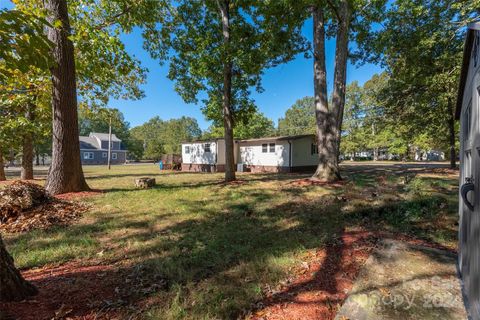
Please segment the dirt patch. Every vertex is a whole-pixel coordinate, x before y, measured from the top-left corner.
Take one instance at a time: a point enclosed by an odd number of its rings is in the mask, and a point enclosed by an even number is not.
[[[445,175],[457,175],[459,174],[459,170],[458,168],[454,169],[448,168],[433,168],[431,171],[431,173]]]
[[[307,261],[302,262],[300,267],[293,272],[296,276],[288,280],[280,287],[266,293],[266,298],[258,303],[255,311],[246,318],[250,320],[271,319],[301,319],[305,320],[312,319],[321,320],[334,318],[337,311],[346,298],[361,267],[367,259],[374,247],[377,239],[373,233],[364,231],[345,232],[325,247],[311,253]]]
[[[43,187],[33,183],[16,181],[0,191],[0,231],[11,232],[23,232],[34,229],[42,229],[47,228],[53,225],[66,225],[79,218],[88,207],[84,204],[62,200],[50,196]]]
[[[342,180],[334,182],[326,182],[319,180],[311,178],[304,178],[306,179],[301,179],[295,180],[289,183],[288,184],[288,185],[301,187],[308,186],[323,186],[336,187],[338,188],[343,186],[349,182],[346,180]]]

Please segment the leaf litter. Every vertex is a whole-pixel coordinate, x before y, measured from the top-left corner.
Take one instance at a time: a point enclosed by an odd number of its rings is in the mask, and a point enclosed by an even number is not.
[[[54,225],[67,225],[74,221],[79,219],[88,208],[86,204],[78,202],[73,202],[53,197],[41,186],[34,183],[21,181],[16,181],[6,187],[0,191],[0,231],[12,233],[21,232],[25,232],[34,229],[44,229]]]

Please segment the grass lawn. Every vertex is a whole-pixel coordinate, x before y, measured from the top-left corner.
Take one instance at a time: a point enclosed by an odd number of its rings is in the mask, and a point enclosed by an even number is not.
[[[309,175],[285,174],[240,174],[238,183],[226,185],[222,183],[222,174],[215,174],[160,172],[155,164],[143,165],[113,166],[110,172],[105,167],[89,166],[84,168],[90,187],[106,192],[79,200],[90,204],[91,208],[81,220],[70,226],[31,231],[24,234],[7,234],[4,239],[19,268],[26,269],[71,263],[84,266],[101,265],[113,265],[116,271],[120,270],[137,275],[136,280],[158,286],[142,286],[141,310],[135,317],[150,319],[229,319],[244,315],[265,296],[265,292],[285,279],[311,252],[324,247],[349,230],[389,231],[423,239],[435,245],[456,248],[458,174],[425,168],[410,168],[408,172],[418,172],[406,185],[402,166],[375,166],[370,164],[344,167],[345,182],[333,185],[315,185],[297,181]],[[133,178],[142,176],[156,177],[157,186],[149,190],[136,190],[133,185]],[[125,287],[135,286],[126,282]]]

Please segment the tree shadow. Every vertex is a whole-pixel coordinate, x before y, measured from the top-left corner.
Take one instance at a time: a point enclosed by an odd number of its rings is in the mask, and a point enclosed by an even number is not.
[[[429,242],[436,242],[421,218],[435,219],[439,208],[446,200],[438,196],[427,196],[413,200],[356,207],[349,210],[344,210],[348,203],[331,195],[321,196],[310,202],[300,198],[282,202],[277,195],[260,188],[241,189],[235,186],[227,186],[236,193],[235,199],[226,201],[225,194],[212,192],[207,201],[187,198],[179,199],[177,204],[197,214],[195,218],[182,219],[158,228],[154,227],[156,220],[174,216],[176,212],[166,212],[146,217],[140,222],[137,217],[122,216],[121,220],[116,216],[122,209],[117,209],[90,223],[45,231],[54,241],[43,242],[36,239],[34,234],[13,236],[9,241],[35,245],[37,250],[50,250],[63,245],[67,239],[76,239],[70,245],[77,259],[94,257],[102,247],[98,243],[99,239],[111,230],[125,230],[124,234],[116,235],[112,241],[118,246],[124,248],[124,262],[119,255],[112,258],[111,263],[121,261],[120,274],[130,274],[143,269],[137,280],[143,283],[158,284],[150,291],[142,287],[138,292],[131,290],[131,295],[124,296],[115,292],[110,300],[121,299],[127,305],[134,305],[147,296],[155,294],[166,299],[182,291],[182,311],[194,318],[201,318],[207,313],[219,318],[235,318],[252,309],[252,305],[261,300],[263,304],[290,301],[304,292],[314,288],[336,297],[319,303],[341,302],[346,297],[340,294],[344,287],[338,283],[346,263],[354,263],[347,259],[354,247],[363,241],[371,242],[373,237],[380,237],[377,231],[386,230],[393,233],[413,234]],[[317,248],[325,249],[325,254],[313,278],[286,288],[286,292],[265,302],[261,293],[252,287],[251,283],[257,284],[279,280],[286,276],[285,271],[271,261],[299,252]],[[222,184],[215,180],[198,183],[160,184],[156,189],[173,190],[180,188],[214,187],[223,188]],[[292,179],[291,175],[268,175],[258,175],[254,181],[270,181],[275,176],[281,179]],[[203,293],[196,296],[188,290],[183,291],[177,288],[190,288],[197,285],[205,288]],[[96,244],[86,249],[80,245],[87,234]],[[84,316],[101,307],[93,307],[87,310],[79,309],[75,314]],[[96,277],[93,270],[78,275],[78,279]],[[226,205],[220,212],[213,206],[207,204],[221,201]],[[61,275],[46,275],[45,281],[56,281]],[[113,271],[100,271],[108,277],[118,278]],[[119,281],[114,287],[128,288],[130,284]],[[352,229],[365,230],[356,234]],[[45,290],[45,286],[39,282],[40,289]],[[264,206],[278,201],[277,205]],[[104,282],[101,277],[96,284]],[[218,302],[227,299],[229,303]],[[457,237],[452,232],[449,237]],[[189,299],[197,301],[193,305]],[[246,276],[255,278],[246,280]]]

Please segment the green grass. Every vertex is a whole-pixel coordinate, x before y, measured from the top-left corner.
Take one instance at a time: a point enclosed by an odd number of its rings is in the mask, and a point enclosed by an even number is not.
[[[307,254],[350,228],[382,229],[414,235],[453,248],[456,244],[456,177],[449,175],[419,175],[406,186],[401,183],[402,179],[387,174],[382,181],[380,174],[355,172],[347,174],[348,183],[341,187],[319,186],[296,186],[292,181],[306,176],[299,175],[247,174],[238,175],[242,183],[229,185],[222,184],[222,174],[205,174],[160,172],[154,164],[133,166],[114,166],[111,171],[96,166],[84,167],[91,188],[105,190],[103,194],[81,200],[91,203],[92,207],[79,222],[67,227],[58,227],[21,234],[6,235],[7,245],[19,268],[38,267],[75,260],[85,264],[113,264],[122,269],[144,268],[143,277],[160,277],[167,280],[168,287],[154,293],[155,307],[147,309],[142,316],[147,319],[217,319],[236,318],[262,297],[265,286],[276,286]],[[138,190],[133,187],[133,178],[142,176],[156,177],[157,186],[149,190]]]

